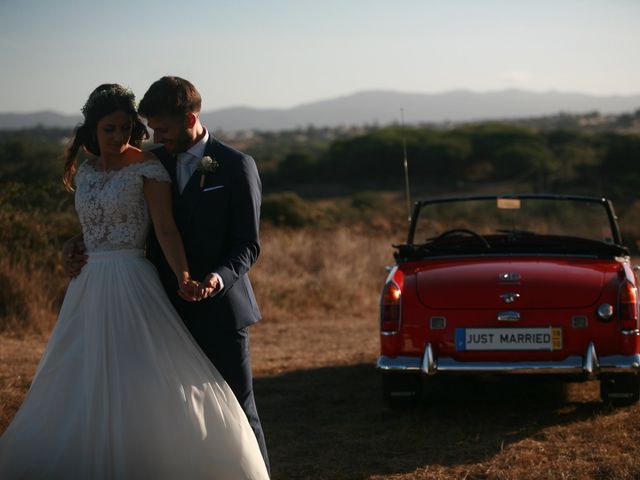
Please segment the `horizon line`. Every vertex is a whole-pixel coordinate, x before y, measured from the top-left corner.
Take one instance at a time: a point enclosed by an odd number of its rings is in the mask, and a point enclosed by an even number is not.
[[[203,113],[236,109],[247,109],[269,111],[281,111],[294,109],[313,104],[342,99],[364,94],[381,93],[387,93],[405,95],[414,95],[435,96],[455,93],[490,94],[508,92],[517,92],[531,94],[561,94],[578,95],[597,98],[610,98],[633,97],[640,96],[640,91],[636,93],[612,93],[604,94],[567,90],[563,90],[552,88],[541,90],[528,89],[517,87],[508,87],[485,90],[476,90],[469,88],[460,87],[434,92],[407,91],[390,89],[378,88],[359,90],[322,99],[308,101],[294,104],[290,106],[275,107],[252,106],[244,104],[234,104],[227,106],[217,107],[200,111]],[[78,108],[78,113],[58,110],[51,108],[44,107],[36,110],[22,111],[11,110],[9,111],[0,111],[0,115],[23,115],[49,113],[65,116],[82,116]]]

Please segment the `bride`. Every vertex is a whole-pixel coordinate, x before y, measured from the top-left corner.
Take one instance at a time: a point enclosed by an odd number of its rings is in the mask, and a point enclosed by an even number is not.
[[[184,248],[172,216],[170,178],[159,161],[151,154],[139,150],[148,133],[136,113],[133,93],[117,84],[103,84],[93,91],[82,111],[86,122],[78,128],[67,155],[64,179],[68,189],[76,184],[75,203],[88,253],[87,265],[69,284],[60,313],[25,400],[0,440],[0,479],[179,479],[268,479],[268,475],[255,436],[232,391],[192,339],[165,294],[153,265],[144,258],[143,247],[151,223],[180,286],[180,296],[192,300],[201,295],[201,285],[190,279]],[[75,159],[80,147],[98,156],[75,169]]]

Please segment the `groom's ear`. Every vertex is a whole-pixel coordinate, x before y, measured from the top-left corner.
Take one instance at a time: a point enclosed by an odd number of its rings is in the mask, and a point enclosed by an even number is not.
[[[194,112],[189,112],[188,114],[187,112],[185,119],[185,123],[187,128],[193,128],[197,120],[197,116]]]

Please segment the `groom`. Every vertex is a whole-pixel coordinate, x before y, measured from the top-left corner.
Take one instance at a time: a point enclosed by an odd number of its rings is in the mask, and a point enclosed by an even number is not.
[[[152,229],[147,242],[148,257],[157,268],[164,287],[179,314],[197,342],[230,386],[246,414],[258,440],[267,468],[269,464],[264,437],[254,400],[248,327],[260,320],[260,314],[247,273],[259,254],[259,219],[261,199],[261,185],[254,159],[222,143],[212,136],[200,122],[201,98],[195,87],[188,81],[178,77],[166,76],[152,84],[140,102],[139,113],[154,132],[154,142],[163,146],[153,150],[171,176],[173,188],[173,204],[175,220],[182,237],[192,278],[204,283],[197,302],[190,302],[179,297],[176,279],[164,256]]]

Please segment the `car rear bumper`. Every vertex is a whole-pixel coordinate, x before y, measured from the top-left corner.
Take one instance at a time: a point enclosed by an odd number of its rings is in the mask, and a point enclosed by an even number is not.
[[[583,356],[571,356],[561,361],[515,362],[463,362],[447,357],[436,358],[430,343],[426,345],[422,358],[414,357],[395,357],[379,356],[377,363],[377,368],[384,371],[419,371],[427,375],[431,375],[450,372],[469,373],[494,373],[574,375],[578,374],[596,377],[601,374],[612,373],[640,373],[640,354],[598,357],[594,345],[590,342]]]

